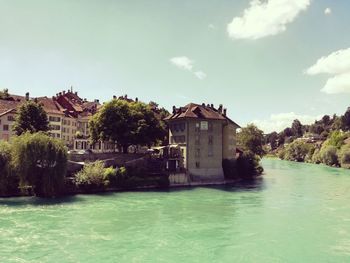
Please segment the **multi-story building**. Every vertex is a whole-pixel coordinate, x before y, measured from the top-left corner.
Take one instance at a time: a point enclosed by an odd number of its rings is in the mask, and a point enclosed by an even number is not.
[[[52,98],[44,97],[35,98],[36,101],[42,105],[48,116],[50,135],[55,138],[62,139],[68,147],[73,148],[75,140],[79,132],[81,138],[84,138],[87,142],[88,132],[88,123],[89,119],[97,110],[100,106],[99,101],[90,102],[85,99],[84,100],[79,97],[77,92],[73,93],[72,89],[67,91],[62,91]],[[12,130],[13,122],[14,122],[17,110],[25,101],[30,100],[29,93],[26,93],[26,96],[9,95],[6,99],[0,99],[0,140],[4,140],[9,141],[15,134]]]
[[[180,108],[173,107],[173,113],[165,119],[169,125],[169,143],[170,147],[180,147],[182,158],[181,163],[193,180],[210,180],[223,179],[223,174],[222,163],[223,159],[232,159],[236,158],[236,129],[240,127],[227,116],[227,112],[221,105],[216,110],[213,105],[197,104],[192,103]]]

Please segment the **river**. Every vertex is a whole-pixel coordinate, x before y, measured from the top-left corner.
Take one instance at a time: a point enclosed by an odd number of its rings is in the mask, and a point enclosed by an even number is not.
[[[47,200],[35,198],[18,198],[0,199],[0,262],[177,262],[301,262],[350,262],[350,171],[318,165],[287,162],[273,159],[263,159],[265,171],[263,178],[252,183],[223,187],[204,187],[176,189],[168,191],[148,191],[116,193],[96,195],[79,195],[56,200]]]

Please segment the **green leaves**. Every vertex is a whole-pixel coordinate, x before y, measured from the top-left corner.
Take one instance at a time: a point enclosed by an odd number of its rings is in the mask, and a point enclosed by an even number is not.
[[[246,127],[241,129],[241,130],[237,135],[237,139],[239,147],[242,147],[244,151],[249,151],[259,156],[263,156],[265,153],[263,149],[264,140],[264,136],[262,131],[259,129],[253,124],[250,124]]]
[[[89,124],[91,137],[92,141],[105,140],[116,142],[121,147],[126,148],[130,145],[150,145],[155,143],[159,140],[162,140],[166,134],[165,128],[156,117],[150,106],[140,102],[128,102],[124,100],[112,100],[104,105],[102,109],[90,120]]]
[[[28,101],[22,105],[19,109],[16,118],[13,129],[17,135],[21,135],[23,133],[28,132],[33,133],[41,131],[49,131],[48,123],[49,124],[46,112],[44,110],[41,105],[33,101]]]

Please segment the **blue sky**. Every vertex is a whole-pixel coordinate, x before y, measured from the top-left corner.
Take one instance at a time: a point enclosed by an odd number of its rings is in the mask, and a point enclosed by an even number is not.
[[[51,96],[71,86],[83,97],[105,101],[111,99],[113,95],[127,94],[145,101],[153,100],[171,110],[172,105],[180,106],[190,102],[224,104],[230,117],[242,125],[253,122],[266,131],[279,130],[290,124],[294,118],[299,118],[302,122],[307,123],[324,114],[343,113],[350,104],[350,50],[349,17],[350,1],[338,0],[274,0],[265,1],[251,0],[212,1],[206,0],[178,1],[164,0],[92,1],[0,0],[0,88],[8,88],[11,93],[20,94],[30,91],[32,96]]]

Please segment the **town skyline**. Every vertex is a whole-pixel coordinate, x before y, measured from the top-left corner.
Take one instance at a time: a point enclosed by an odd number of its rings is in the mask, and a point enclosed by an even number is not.
[[[312,122],[325,114],[343,114],[348,106],[350,86],[348,74],[350,67],[346,62],[349,52],[350,37],[346,32],[350,19],[346,14],[350,4],[339,1],[319,1],[300,0],[296,1],[282,1],[282,8],[277,7],[274,0],[264,4],[258,1],[221,1],[217,3],[154,1],[148,3],[105,1],[103,5],[96,1],[80,2],[61,1],[57,2],[33,1],[26,3],[19,1],[1,1],[1,17],[0,70],[1,74],[0,89],[8,88],[11,94],[24,95],[28,90],[33,97],[54,96],[57,92],[71,87],[90,100],[108,101],[114,96],[127,94],[133,98],[137,97],[144,101],[154,101],[171,111],[172,105],[181,106],[191,102],[221,104],[228,108],[228,114],[241,125],[253,122],[266,132],[284,129],[296,118],[305,124]],[[257,27],[249,27],[260,16],[272,17],[268,24]],[[339,62],[340,67],[334,65],[334,61]]]

